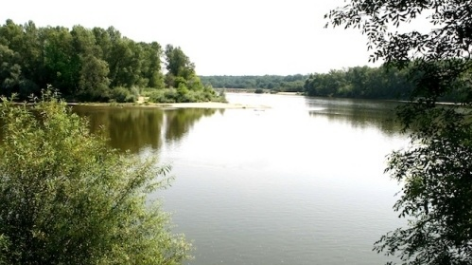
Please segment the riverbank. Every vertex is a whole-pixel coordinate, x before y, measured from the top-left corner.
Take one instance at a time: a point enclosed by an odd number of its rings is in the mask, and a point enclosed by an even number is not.
[[[266,109],[270,108],[269,106],[259,105],[239,104],[215,102],[199,102],[195,103],[176,103],[170,104],[169,108],[198,108],[217,109]]]
[[[271,107],[264,105],[240,104],[234,103],[208,102],[195,102],[191,103],[140,103],[142,104],[134,103],[68,103],[68,105],[73,106],[81,105],[84,106],[99,106],[122,107],[129,107],[150,108],[171,109],[188,108],[211,109],[268,109]]]

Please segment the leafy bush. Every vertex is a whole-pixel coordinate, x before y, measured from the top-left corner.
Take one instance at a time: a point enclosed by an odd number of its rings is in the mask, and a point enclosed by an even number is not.
[[[117,87],[112,89],[110,94],[110,99],[115,101],[116,102],[122,103],[131,102],[135,102],[137,94],[133,94],[129,89],[122,87]]]
[[[147,91],[143,94],[147,97],[149,97],[149,101],[151,102],[158,103],[173,103],[177,102],[178,97],[177,92],[175,89],[171,88],[172,89],[161,89],[149,91]]]
[[[206,102],[210,101],[221,102],[226,102],[224,95],[224,93],[220,95],[217,94],[212,87],[204,87],[203,89],[197,90],[190,89],[184,84],[180,84],[179,88],[153,89],[143,91],[143,96],[149,97],[150,102],[159,103],[166,103],[189,102]]]
[[[147,195],[166,185],[169,167],[157,167],[155,159],[144,159],[126,154],[122,155],[106,146],[106,138],[89,132],[86,120],[72,113],[63,102],[59,101],[47,93],[42,100],[31,108],[24,105],[14,105],[4,97],[0,106],[3,140],[0,147],[0,263],[13,264],[178,264],[188,257],[190,246],[183,237],[170,233],[169,216],[161,211],[158,204],[149,202]]]

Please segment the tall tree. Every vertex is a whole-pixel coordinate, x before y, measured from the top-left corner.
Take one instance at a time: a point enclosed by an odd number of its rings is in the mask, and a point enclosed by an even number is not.
[[[145,59],[141,69],[143,78],[146,79],[146,86],[153,88],[164,88],[164,79],[163,75],[161,71],[161,60],[162,50],[160,45],[156,41],[149,44],[145,43],[139,43],[143,50],[143,55]]]
[[[73,44],[73,38],[69,30],[64,27],[48,27],[41,30],[41,39],[44,43],[43,52],[43,63],[42,82],[38,85],[45,87],[50,84],[59,89],[66,96],[73,94],[78,88],[79,72],[81,68],[80,63],[80,56],[75,51]]]
[[[79,90],[77,94],[80,97],[87,100],[100,100],[108,97],[107,92],[109,84],[108,74],[109,72],[108,65],[104,60],[99,59],[92,55],[87,55],[82,58],[82,67],[80,71]]]
[[[73,47],[76,53],[83,55],[90,55],[99,56],[99,51],[97,47],[96,48],[96,43],[95,36],[92,31],[87,29],[82,26],[77,25],[73,27],[70,33],[73,39],[72,42]]]
[[[169,44],[165,48],[166,68],[168,71],[166,75],[166,82],[167,86],[172,87],[178,87],[180,82],[184,82],[191,79],[195,76],[195,66],[185,54],[180,47],[175,47]]]
[[[141,72],[142,52],[142,48],[133,41],[129,39],[125,38],[121,38],[117,39],[112,38],[113,42],[113,45],[111,50],[109,59],[107,61],[110,67],[110,71],[111,87],[117,87],[121,86],[130,88],[131,87],[138,84],[140,77]]]
[[[108,60],[109,58],[112,47],[112,41],[108,31],[102,28],[96,27],[92,29],[92,31],[94,35],[97,47],[98,58],[105,59],[103,60]]]
[[[22,47],[23,33],[23,29],[20,25],[16,25],[12,20],[7,20],[5,25],[0,28],[0,56],[2,60],[0,67],[2,81],[0,84],[2,88],[2,92],[6,93],[19,92],[20,81],[22,80],[22,67],[21,63],[22,61],[21,54],[17,52]]]
[[[401,217],[409,218],[409,227],[400,228],[383,236],[374,246],[377,251],[396,256],[404,264],[429,264],[446,265],[472,264],[472,141],[472,125],[468,116],[472,115],[471,110],[437,106],[437,100],[460,87],[468,100],[466,104],[471,104],[472,72],[472,0],[408,1],[384,0],[352,0],[346,6],[331,11],[327,15],[332,25],[359,28],[368,37],[368,48],[372,50],[371,61],[384,60],[389,66],[401,66],[410,65],[413,69],[411,77],[415,85],[412,96],[416,98],[416,103],[400,111],[400,117],[406,128],[411,128],[412,148],[394,153],[390,156],[390,165],[387,169],[393,176],[404,184],[401,196],[394,207]],[[409,32],[401,29],[402,25],[419,18],[424,18],[424,13],[429,14],[428,19],[431,30],[425,33],[414,30]]]

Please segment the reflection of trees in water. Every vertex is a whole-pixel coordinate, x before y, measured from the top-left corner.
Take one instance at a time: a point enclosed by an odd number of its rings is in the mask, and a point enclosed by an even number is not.
[[[89,116],[91,132],[96,132],[102,128],[109,138],[110,146],[124,151],[128,150],[134,153],[138,152],[142,148],[148,146],[154,149],[158,149],[161,145],[160,139],[160,135],[162,123],[162,110],[158,109],[126,108],[108,107],[101,107],[81,106],[73,108],[79,115]]]
[[[162,146],[161,132],[164,130],[165,141],[179,141],[189,130],[197,120],[204,116],[209,116],[215,113],[215,110],[197,109],[186,109],[168,110],[164,111],[160,109],[102,107],[85,106],[74,107],[74,111],[80,115],[89,117],[91,132],[98,132],[102,127],[110,139],[110,145],[123,151],[129,150],[133,153],[139,152],[142,148],[149,147],[153,149],[158,149]]]
[[[188,132],[193,126],[200,118],[210,116],[215,114],[216,110],[212,109],[176,109],[172,110],[165,111],[166,119],[166,124],[165,139],[169,141],[177,141],[187,134]]]
[[[348,123],[354,128],[360,128],[375,127],[380,129],[384,134],[391,135],[398,133],[402,128],[395,118],[395,108],[398,103],[357,100],[335,100],[323,99],[325,100],[311,101],[306,104],[318,110],[312,110],[309,112],[311,116],[320,116],[327,117],[329,121]]]
[[[117,147],[123,150],[129,150],[132,152],[138,152],[142,147],[149,146],[153,149],[157,149],[161,146],[160,138],[160,134],[162,123],[162,111],[158,110],[128,109],[129,110],[115,111],[109,116],[110,124],[108,129],[110,137],[110,142],[112,146]]]

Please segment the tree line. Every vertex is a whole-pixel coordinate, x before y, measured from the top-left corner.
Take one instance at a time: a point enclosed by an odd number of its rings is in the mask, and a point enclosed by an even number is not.
[[[358,66],[340,70],[332,70],[327,73],[316,73],[308,75],[297,75],[279,76],[275,75],[255,76],[201,76],[202,82],[215,87],[233,89],[255,89],[256,93],[263,90],[270,93],[283,92],[297,92],[302,93],[308,96],[327,97],[371,99],[396,99],[407,100],[413,97],[420,96],[415,89],[417,83],[429,73],[423,69],[419,69],[414,61],[409,64],[401,67],[389,65],[383,65],[379,67]],[[448,89],[447,93],[442,93],[439,100],[465,102],[468,96],[467,87],[463,81],[458,80]],[[429,68],[443,68],[450,62],[444,61],[430,63]]]
[[[8,96],[17,93],[22,100],[32,94],[38,94],[40,90],[50,85],[59,91],[64,98],[71,101],[108,101],[131,102],[140,94],[149,95],[154,100],[171,101],[207,101],[217,96],[211,87],[204,87],[195,71],[195,66],[180,48],[168,45],[164,48],[157,42],[137,42],[121,35],[119,31],[112,27],[105,29],[97,27],[90,29],[77,25],[70,29],[59,26],[38,27],[31,21],[23,25],[8,20],[0,28],[0,94]],[[166,65],[166,74],[161,67],[162,63]],[[158,97],[156,93],[163,96]]]
[[[461,60],[456,59],[455,62],[448,60],[442,60],[435,62],[424,62],[414,61],[400,67],[397,62],[389,65],[386,64],[380,67],[373,68],[365,66],[363,67],[353,67],[346,70],[333,70],[326,74],[311,74],[305,83],[304,90],[305,94],[309,96],[334,97],[373,99],[399,99],[406,100],[420,97],[422,98],[430,96],[423,94],[428,92],[428,89],[420,91],[416,88],[429,76],[432,69],[443,69],[448,67],[452,63],[461,63]],[[453,82],[451,82],[449,88],[436,97],[435,100],[454,102],[466,102],[469,96],[468,87],[464,79],[458,79]],[[428,70],[424,70],[425,66]]]
[[[275,75],[253,76],[199,76],[204,84],[210,85],[216,88],[225,88],[248,89],[266,89],[275,92],[301,92],[303,91],[305,80],[309,77],[307,75],[296,74],[298,75],[291,75],[285,76]]]
[[[400,70],[395,68],[388,69],[385,67],[371,68],[373,67],[362,66],[364,67],[353,67],[346,70],[332,70],[328,73],[324,74],[311,74],[304,84],[304,93],[309,96],[334,97],[358,98],[371,99],[404,99],[408,97],[413,89],[413,85],[411,81],[408,77],[408,70],[404,69]]]
[[[376,67],[358,66],[340,70],[332,70],[327,73],[315,73],[308,75],[295,75],[281,76],[275,75],[253,76],[200,76],[203,83],[219,88],[240,89],[255,89],[257,92],[263,90],[271,93],[282,92],[297,92],[302,93],[308,96],[331,97],[356,98],[371,99],[406,99],[411,93],[413,89],[413,84],[409,78],[411,71],[408,69],[388,68],[384,66]]]

